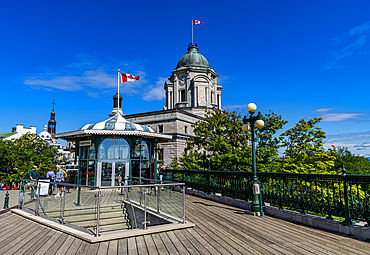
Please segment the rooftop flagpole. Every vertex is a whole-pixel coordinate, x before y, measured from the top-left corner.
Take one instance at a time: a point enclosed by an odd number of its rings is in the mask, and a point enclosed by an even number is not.
[[[192,41],[191,42],[193,46],[193,28],[194,26],[193,21],[194,23],[193,19],[192,17]]]
[[[117,107],[118,105],[117,113],[119,113],[120,103],[120,96],[119,92],[120,84],[120,69],[118,69],[118,102]]]

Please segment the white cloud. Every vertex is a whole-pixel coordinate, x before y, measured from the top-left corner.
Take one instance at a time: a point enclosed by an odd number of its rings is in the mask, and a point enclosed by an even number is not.
[[[156,83],[156,85],[150,85],[144,90],[142,98],[146,101],[159,101],[164,99],[165,97],[164,83],[169,80],[166,78],[160,77]]]
[[[329,107],[325,108],[314,110],[314,112],[326,112],[331,111],[337,109],[334,107]]]
[[[368,42],[368,37],[370,34],[370,22],[367,22],[350,30],[349,32],[342,36],[338,37],[332,39],[334,49],[332,54],[334,58],[330,61],[322,68],[326,70],[332,69],[339,68],[343,66],[342,59],[356,55],[365,55],[370,53],[370,45]]]
[[[328,113],[322,115],[324,123],[325,122],[334,122],[345,121],[353,119],[356,119],[366,115],[367,114],[357,113]]]
[[[325,147],[331,147],[329,146],[334,145],[337,147],[346,147],[353,151],[360,150],[365,150],[366,153],[370,152],[370,131],[366,131],[368,132],[347,133],[343,133],[334,135],[327,135],[327,138],[325,142]]]
[[[222,107],[225,109],[242,109],[247,107],[247,104],[242,104],[240,105],[228,105]]]
[[[328,108],[323,108],[315,110],[314,111],[314,112],[318,112],[323,119],[324,122],[335,122],[353,120],[357,120],[360,118],[369,115],[366,113],[360,113],[346,112],[348,113],[342,112],[330,112],[336,109],[338,109],[334,107],[326,107]]]
[[[85,91],[86,94],[91,97],[100,97],[100,95],[107,92],[107,90],[113,92],[117,90],[117,81],[118,77],[117,72],[117,67],[121,67],[122,72],[126,72],[131,74],[140,76],[140,81],[128,82],[121,85],[120,89],[120,93],[131,95],[144,93],[142,87],[147,83],[145,71],[137,71],[139,70],[143,70],[146,60],[125,61],[113,59],[105,59],[104,61],[92,55],[82,53],[75,56],[75,60],[71,63],[59,68],[58,72],[54,72],[47,67],[41,67],[40,69],[46,72],[32,77],[26,77],[23,83],[33,89],[38,89],[43,88],[46,90],[57,89],[67,91]]]

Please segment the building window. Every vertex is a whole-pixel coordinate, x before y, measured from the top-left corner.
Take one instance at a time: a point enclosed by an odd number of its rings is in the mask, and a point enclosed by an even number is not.
[[[159,161],[163,161],[164,157],[163,156],[163,147],[162,149],[158,149],[158,155],[157,160]]]
[[[189,133],[188,132],[188,127],[186,126],[185,125],[184,130],[185,134]]]
[[[186,102],[186,95],[185,90],[180,90],[180,102]]]
[[[158,133],[163,133],[163,125],[159,125],[158,128]]]

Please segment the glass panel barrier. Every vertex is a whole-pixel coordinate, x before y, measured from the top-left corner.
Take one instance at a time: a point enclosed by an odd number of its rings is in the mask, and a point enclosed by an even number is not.
[[[28,212],[53,221],[95,235],[102,235],[116,231],[125,231],[138,228],[145,229],[151,226],[175,223],[181,223],[184,215],[184,203],[182,190],[184,186],[166,182],[161,183],[157,180],[152,180],[144,179],[147,185],[137,185],[101,187],[58,183],[51,183],[45,180],[36,182],[25,180],[21,188],[19,208]],[[136,183],[131,180],[128,183]]]

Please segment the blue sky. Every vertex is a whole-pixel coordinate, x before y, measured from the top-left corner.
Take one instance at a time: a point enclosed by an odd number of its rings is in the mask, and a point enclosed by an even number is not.
[[[191,40],[191,18],[201,20],[205,24],[194,26],[194,41],[220,77],[218,82],[223,86],[222,101],[224,109],[242,109],[250,102],[256,103],[262,113],[272,110],[288,120],[287,129],[303,118],[323,117],[323,122],[319,125],[327,134],[326,146],[346,146],[355,154],[370,156],[370,109],[369,105],[370,59],[370,1],[347,1],[298,1],[294,0],[278,1],[269,0],[251,1],[138,1],[19,1],[2,1],[0,12],[0,120],[0,132],[8,132],[14,125],[36,126],[39,134],[49,119],[53,98],[56,102],[57,133],[75,130],[85,124],[105,120],[112,109],[112,98],[117,89],[117,70],[140,76],[140,81],[133,83],[127,83],[120,88],[124,98],[123,109],[126,114],[138,113],[163,109],[165,103],[163,85],[186,50]]]

